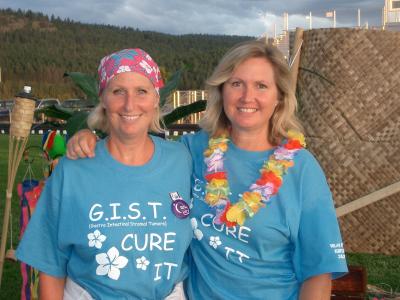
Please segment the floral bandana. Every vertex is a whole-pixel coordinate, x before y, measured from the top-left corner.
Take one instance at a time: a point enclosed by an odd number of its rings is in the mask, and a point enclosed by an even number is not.
[[[127,72],[135,72],[141,74],[150,80],[158,94],[160,90],[164,85],[159,68],[155,61],[144,50],[137,48],[133,49],[125,49],[106,56],[101,60],[98,70],[99,80],[99,95],[101,95],[107,84],[116,74]]]

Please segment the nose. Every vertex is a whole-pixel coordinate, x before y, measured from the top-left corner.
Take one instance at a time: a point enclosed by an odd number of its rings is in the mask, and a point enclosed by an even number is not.
[[[132,111],[134,108],[137,102],[137,100],[134,94],[130,93],[127,93],[125,97],[124,107],[126,111]]]
[[[242,94],[241,101],[246,103],[249,102],[253,101],[255,98],[255,93],[254,88],[247,86],[246,85],[243,89]]]

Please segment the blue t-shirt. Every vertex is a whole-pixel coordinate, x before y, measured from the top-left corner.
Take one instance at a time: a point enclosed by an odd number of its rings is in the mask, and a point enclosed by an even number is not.
[[[189,217],[182,219],[174,215],[171,208],[172,199],[180,198],[189,203],[190,189],[191,159],[187,149],[180,143],[165,141],[157,137],[152,137],[155,147],[155,151],[150,161],[142,166],[127,166],[117,161],[109,154],[104,140],[97,144],[95,158],[76,161],[61,159],[53,174],[48,180],[32,218],[17,250],[17,258],[43,272],[56,277],[68,277],[84,288],[96,299],[162,299],[170,293],[177,282],[181,281],[187,276],[188,268],[184,255],[192,239],[193,234]]]
[[[206,168],[203,153],[208,146],[208,135],[202,131],[194,135],[186,135],[182,139],[192,154],[193,162],[193,180],[192,184],[193,208],[191,214],[191,220],[195,238],[191,245],[192,264],[187,285],[187,292],[190,299],[241,299],[297,299],[302,282],[313,276],[325,273],[332,273],[333,278],[343,275],[347,270],[342,241],[330,191],[323,172],[314,157],[306,150],[300,150],[294,158],[294,165],[283,178],[283,184],[276,196],[252,218],[247,218],[243,226],[228,227],[214,224],[213,220],[215,213],[204,200],[206,182],[204,176]],[[224,166],[227,172],[231,192],[230,201],[236,203],[239,195],[246,191],[260,176],[259,172],[264,162],[272,154],[273,150],[253,152],[240,149],[231,142],[225,156]]]

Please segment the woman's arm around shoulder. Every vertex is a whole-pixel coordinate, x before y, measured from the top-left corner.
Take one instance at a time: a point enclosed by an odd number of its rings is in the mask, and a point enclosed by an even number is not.
[[[85,157],[93,158],[95,155],[95,149],[97,138],[93,132],[88,129],[84,129],[79,131],[70,138],[67,144],[67,151],[66,156],[70,159],[87,158]]]

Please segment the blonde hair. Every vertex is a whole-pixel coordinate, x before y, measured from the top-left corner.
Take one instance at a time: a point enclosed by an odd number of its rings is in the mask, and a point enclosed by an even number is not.
[[[106,111],[103,105],[103,97],[104,96],[100,95],[100,102],[95,108],[89,115],[87,121],[88,127],[92,130],[99,130],[105,133],[109,134],[109,123],[106,115]],[[160,122],[160,109],[157,103],[153,119],[150,125],[149,131],[157,133],[163,132]]]
[[[272,64],[275,82],[278,90],[278,103],[269,121],[269,130],[267,138],[272,145],[276,145],[280,143],[283,138],[287,137],[287,131],[291,129],[302,132],[303,130],[301,125],[295,114],[297,107],[297,101],[294,92],[291,87],[291,80],[289,68],[285,59],[279,50],[275,46],[268,45],[263,42],[254,40],[241,43],[229,50],[220,61],[213,73],[206,82],[206,89],[208,92],[208,99],[205,113],[199,125],[212,136],[220,134],[230,128],[231,124],[223,109],[222,89],[225,82],[229,80],[235,70],[241,63],[250,58],[264,58]]]

